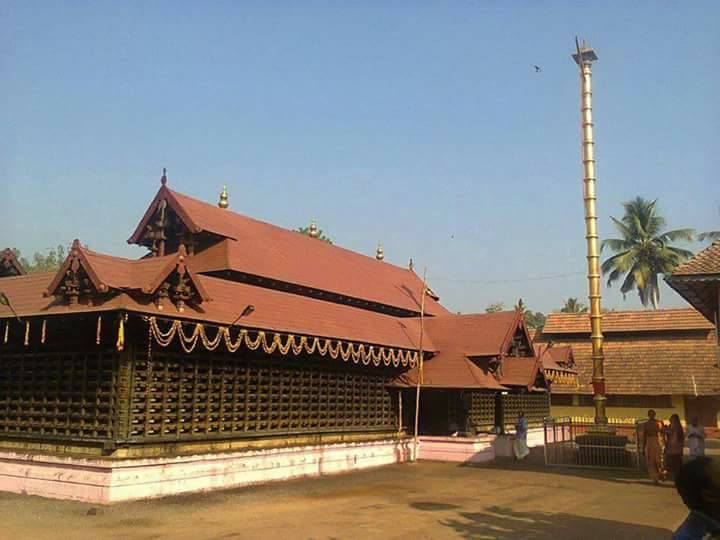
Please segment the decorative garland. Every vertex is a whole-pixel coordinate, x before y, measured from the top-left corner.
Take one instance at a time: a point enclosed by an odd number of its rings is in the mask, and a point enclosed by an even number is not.
[[[261,347],[265,353],[271,354],[278,350],[283,356],[291,353],[297,356],[304,351],[308,354],[318,353],[322,356],[328,355],[334,359],[341,358],[347,362],[350,358],[355,363],[380,365],[400,367],[400,365],[414,367],[418,357],[418,352],[406,351],[391,348],[368,346],[324,338],[301,336],[287,334],[283,344],[283,336],[275,332],[271,340],[264,331],[258,331],[255,339],[251,338],[249,330],[244,329],[240,330],[234,342],[227,327],[219,327],[213,338],[209,337],[204,325],[197,322],[191,334],[187,335],[180,320],[173,321],[168,331],[163,332],[158,325],[156,317],[147,317],[149,328],[149,336],[162,347],[168,347],[176,337],[184,351],[189,354],[193,352],[199,340],[208,351],[214,351],[223,343],[229,352],[234,353],[244,344],[248,349],[254,351]]]

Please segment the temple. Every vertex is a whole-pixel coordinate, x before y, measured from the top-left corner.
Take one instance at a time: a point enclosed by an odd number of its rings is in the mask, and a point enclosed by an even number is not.
[[[169,189],[165,173],[160,188],[127,242],[148,248],[147,256],[134,260],[94,252],[76,239],[57,273],[25,273],[11,251],[4,250],[0,264],[0,376],[0,490],[105,503],[341,471],[412,460],[410,416],[414,415],[413,385],[422,384],[421,434],[510,430],[521,409],[537,423],[549,413],[548,385],[519,311],[487,315],[452,315],[414,272],[385,262],[381,246],[375,256],[365,256],[298,233],[231,212],[226,189],[215,206]]]

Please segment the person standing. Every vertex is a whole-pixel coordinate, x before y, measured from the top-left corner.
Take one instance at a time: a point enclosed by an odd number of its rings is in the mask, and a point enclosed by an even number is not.
[[[670,418],[669,426],[666,429],[666,444],[665,449],[666,467],[673,479],[676,478],[682,465],[683,454],[685,439],[685,434],[678,415],[673,413]]]
[[[697,417],[692,417],[690,425],[687,429],[687,442],[689,450],[689,455],[691,459],[704,456],[705,454],[705,432],[704,427],[700,425]]]
[[[662,464],[662,440],[663,426],[661,422],[656,419],[656,412],[652,409],[648,411],[648,420],[642,424],[641,434],[642,436],[642,450],[644,454],[647,469],[651,480],[656,484],[665,479]]]
[[[513,447],[514,453],[517,460],[523,460],[530,452],[527,443],[528,424],[523,411],[518,414],[518,419],[515,425],[516,434],[515,435],[515,439]]]

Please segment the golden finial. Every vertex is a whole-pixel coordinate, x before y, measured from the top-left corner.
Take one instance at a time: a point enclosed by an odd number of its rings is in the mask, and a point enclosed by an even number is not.
[[[220,194],[220,198],[218,204],[219,207],[223,209],[227,209],[229,205],[228,198],[228,194],[227,187],[223,185],[223,188]]]
[[[412,271],[414,267],[413,259],[411,257],[409,260],[408,269]]]
[[[378,244],[375,257],[378,261],[382,261],[384,258],[384,252],[383,248],[382,243],[378,243]]]
[[[312,220],[309,227],[309,236],[313,238],[319,238],[320,234],[320,232],[316,224],[315,220]]]

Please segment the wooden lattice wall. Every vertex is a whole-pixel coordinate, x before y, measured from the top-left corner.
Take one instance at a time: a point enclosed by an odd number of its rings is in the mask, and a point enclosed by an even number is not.
[[[468,414],[470,422],[477,431],[487,431],[493,428],[496,424],[496,393],[486,393],[475,391],[469,392],[470,396],[469,410]]]
[[[0,354],[0,435],[28,436],[73,439],[96,439],[109,440],[114,438],[114,420],[116,409],[117,371],[119,354],[112,350],[89,352],[45,352],[5,354]]]
[[[397,409],[389,391],[385,386],[387,374],[377,368],[355,368],[348,365],[302,359],[288,360],[263,356],[249,356],[167,353],[154,354],[149,362],[143,351],[134,358],[129,416],[129,439],[200,439],[221,436],[339,432],[356,432],[397,429]]]
[[[501,401],[504,426],[506,431],[513,431],[521,410],[524,414],[529,426],[534,427],[543,426],[543,419],[550,416],[550,394],[545,392],[541,393],[519,393],[515,394],[511,393],[501,395]]]

